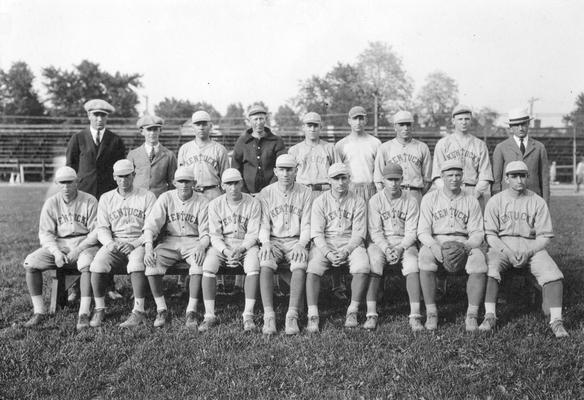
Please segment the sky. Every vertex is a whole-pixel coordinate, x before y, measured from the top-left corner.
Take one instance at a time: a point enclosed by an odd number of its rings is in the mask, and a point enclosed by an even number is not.
[[[428,74],[440,69],[458,82],[460,102],[477,109],[486,106],[502,113],[519,106],[527,106],[528,99],[535,97],[534,114],[549,121],[572,110],[576,96],[584,90],[584,2],[573,0],[490,1],[296,0],[213,0],[168,1],[134,0],[93,2],[61,0],[0,0],[0,68],[6,70],[16,61],[26,61],[37,77],[36,86],[41,90],[41,68],[51,65],[69,70],[84,59],[96,62],[107,72],[142,73],[143,87],[139,89],[143,110],[147,96],[150,108],[166,97],[209,102],[224,114],[229,103],[240,102],[245,106],[261,99],[274,111],[298,94],[299,82],[315,75],[323,76],[338,62],[355,63],[359,54],[373,41],[386,42],[401,57],[404,69],[413,80],[416,94]]]

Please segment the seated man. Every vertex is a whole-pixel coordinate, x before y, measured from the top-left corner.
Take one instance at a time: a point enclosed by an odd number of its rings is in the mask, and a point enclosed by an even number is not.
[[[482,215],[479,203],[475,196],[462,190],[463,166],[458,160],[447,160],[441,164],[441,176],[444,187],[430,192],[423,197],[420,208],[420,214],[418,226],[418,238],[422,244],[419,254],[420,281],[426,307],[427,317],[425,326],[427,330],[437,330],[438,316],[435,299],[436,293],[436,272],[443,261],[442,246],[445,242],[452,241],[462,242],[468,255],[465,270],[468,275],[467,286],[468,305],[465,323],[467,332],[472,332],[478,329],[477,316],[479,306],[484,294],[486,279],[487,267],[484,254],[480,248],[484,236]]]
[[[350,175],[349,169],[345,164],[335,163],[329,168],[328,175],[331,186],[331,190],[324,193],[314,201],[311,214],[311,237],[314,243],[310,251],[307,272],[306,284],[308,311],[308,320],[307,331],[313,333],[319,332],[318,298],[320,289],[320,280],[322,276],[330,267],[337,268],[349,264],[349,271],[353,277],[351,285],[351,301],[347,311],[345,327],[349,328],[358,327],[357,315],[358,309],[367,287],[370,270],[369,260],[363,244],[365,239],[367,226],[365,202],[362,197],[349,191]]]
[[[273,279],[274,273],[278,268],[278,263],[288,262],[291,274],[289,307],[286,315],[285,332],[290,335],[299,333],[298,322],[298,312],[303,303],[302,295],[304,291],[308,254],[307,248],[310,238],[310,228],[311,190],[307,187],[295,182],[297,167],[296,159],[292,155],[284,154],[277,158],[274,173],[278,181],[262,189],[258,197],[262,207],[262,219],[259,236],[261,247],[259,254],[261,271],[260,276],[260,283],[261,295],[264,308],[264,319],[263,334],[272,335],[277,333],[273,304],[274,286]]]
[[[102,325],[105,315],[105,290],[107,283],[107,276],[114,269],[124,267],[130,276],[134,295],[134,307],[130,316],[120,327],[136,327],[145,322],[145,311],[144,306],[147,287],[147,281],[144,274],[144,240],[143,229],[145,220],[156,200],[155,195],[146,189],[134,187],[134,164],[129,160],[123,159],[116,162],[113,167],[113,175],[118,188],[103,194],[99,201],[97,217],[97,236],[103,247],[98,251],[90,267],[95,304],[95,312],[89,324],[93,327],[98,327]]]
[[[376,301],[385,266],[396,266],[401,263],[402,273],[406,278],[406,284],[410,305],[409,323],[412,330],[417,331],[423,330],[420,311],[421,290],[419,278],[418,259],[418,251],[416,245],[416,235],[419,213],[416,197],[412,196],[401,189],[403,174],[402,166],[389,162],[381,171],[384,189],[370,199],[368,209],[368,228],[370,240],[367,250],[371,265],[370,281],[367,296],[368,319],[363,328],[370,329],[375,329],[377,325]]]
[[[66,265],[76,265],[81,274],[81,281],[80,286],[81,296],[77,326],[77,331],[89,327],[89,320],[91,301],[91,284],[89,266],[98,249],[98,241],[94,230],[97,212],[97,200],[92,195],[78,190],[78,180],[75,170],[69,167],[60,167],[55,174],[55,180],[60,190],[45,202],[41,211],[39,227],[39,238],[42,247],[27,256],[24,262],[24,267],[26,271],[26,281],[33,305],[34,316],[23,325],[28,328],[36,326],[45,318],[46,310],[42,295],[42,271],[57,268],[61,268]]]
[[[210,241],[208,234],[208,202],[205,197],[194,192],[196,183],[192,168],[184,167],[179,167],[174,174],[174,185],[176,189],[160,195],[146,221],[144,226],[146,275],[157,307],[157,316],[153,326],[161,327],[167,324],[167,308],[162,288],[162,280],[167,269],[180,261],[186,260],[190,266],[189,272],[190,278],[190,293],[186,313],[186,327],[197,329],[196,309],[201,288],[202,267]],[[158,237],[158,244],[153,251],[153,242]]]
[[[544,312],[550,315],[550,327],[556,337],[567,337],[568,333],[563,326],[562,317],[563,274],[545,249],[554,235],[548,207],[542,197],[527,189],[527,180],[529,173],[527,165],[521,161],[512,161],[505,167],[505,182],[508,188],[492,197],[487,204],[485,210],[485,229],[489,250],[487,254],[488,268],[488,278],[485,302],[485,319],[478,329],[488,332],[496,327],[496,307],[498,288],[502,272],[510,268],[528,268],[537,281],[542,286],[543,306]]]
[[[216,275],[220,267],[224,266],[237,268],[242,265],[246,276],[244,288],[245,302],[243,314],[243,325],[244,331],[254,331],[256,326],[253,320],[254,310],[258,287],[260,270],[258,256],[258,248],[257,244],[261,214],[261,208],[259,202],[252,196],[242,192],[243,180],[239,171],[229,167],[222,173],[222,188],[226,193],[210,202],[208,208],[209,232],[212,246],[208,251],[203,266],[202,288],[205,311],[204,319],[199,328],[200,332],[206,331],[217,323],[215,313]]]

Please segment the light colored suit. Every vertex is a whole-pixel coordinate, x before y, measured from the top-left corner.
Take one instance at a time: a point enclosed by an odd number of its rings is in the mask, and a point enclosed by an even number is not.
[[[173,182],[174,178],[174,174],[177,168],[177,159],[173,152],[169,150],[161,144],[151,164],[144,144],[139,147],[129,152],[127,158],[134,163],[136,175],[134,182],[135,186],[147,189],[154,193],[156,197],[166,191],[174,188]]]

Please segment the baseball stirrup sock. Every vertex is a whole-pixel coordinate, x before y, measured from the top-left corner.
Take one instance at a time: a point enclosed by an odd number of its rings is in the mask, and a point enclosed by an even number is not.
[[[157,307],[157,311],[167,310],[167,306],[165,301],[165,297],[163,296],[159,297],[155,297],[154,299]]]
[[[144,313],[145,311],[145,299],[143,298],[135,298],[134,302],[134,306],[133,311],[141,312]]]
[[[88,314],[88,316],[90,312],[91,300],[92,300],[91,297],[82,297],[80,298],[79,315],[86,314]]]
[[[198,299],[191,297],[189,297],[189,299],[186,311],[187,313],[193,311],[191,312],[196,312],[196,311],[198,304]]]
[[[46,312],[42,295],[37,295],[39,296],[31,296],[31,298],[33,306],[33,312],[36,314],[45,314]]]
[[[96,297],[94,298],[95,304],[95,308],[96,310],[100,309],[104,309],[106,308],[105,303],[105,297]]]

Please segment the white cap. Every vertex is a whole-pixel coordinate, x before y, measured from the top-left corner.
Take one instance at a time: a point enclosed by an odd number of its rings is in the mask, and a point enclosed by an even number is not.
[[[329,178],[333,178],[340,175],[350,175],[350,170],[348,166],[343,163],[335,163],[330,166],[328,170],[328,176]]]
[[[123,160],[118,160],[113,166],[113,171],[114,175],[121,176],[129,175],[130,174],[134,172],[134,165],[131,160],[125,159],[121,159]]]
[[[77,176],[76,171],[72,168],[67,166],[63,166],[58,169],[55,173],[55,181],[58,182],[68,181],[72,181],[76,180]]]
[[[198,122],[210,122],[211,118],[209,114],[206,111],[200,110],[193,113],[192,118],[192,123],[194,124]]]
[[[223,172],[222,177],[222,183],[237,182],[242,180],[242,177],[240,172],[236,169],[232,168],[228,168]]]
[[[195,181],[194,172],[192,168],[190,167],[180,166],[182,167],[178,167],[176,171],[175,170],[174,178],[176,181],[181,180],[188,180]]]
[[[297,162],[293,155],[287,154],[283,154],[277,157],[275,165],[276,167],[293,168],[297,166]]]

